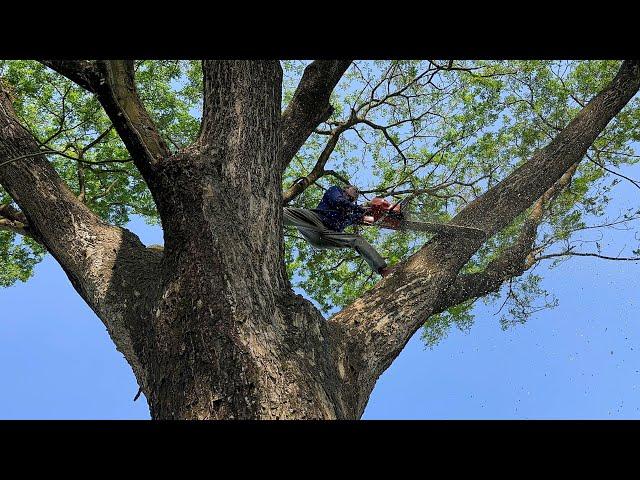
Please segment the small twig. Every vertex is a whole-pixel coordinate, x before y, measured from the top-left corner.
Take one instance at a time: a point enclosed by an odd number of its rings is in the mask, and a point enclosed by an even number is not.
[[[332,170],[324,170],[323,172],[323,176],[328,175],[332,176],[338,179],[347,185],[350,184],[350,180],[343,176]]]
[[[34,157],[41,155],[56,154],[72,160],[91,165],[97,165],[111,163],[128,163],[132,161],[132,159],[117,159],[97,161],[91,161],[82,159],[65,154],[65,153],[53,150],[44,150],[38,152],[24,155],[0,162],[0,168],[8,164],[24,159]]]
[[[608,260],[621,261],[640,261],[640,257],[615,257],[597,254],[596,253],[580,252],[567,251],[562,253],[549,254],[538,257],[536,260],[541,260],[548,259],[556,257],[581,256],[586,257],[594,257]]]
[[[640,182],[639,182],[620,173],[612,170],[606,167],[603,162],[601,163],[595,160],[589,155],[586,155],[587,159],[596,165],[600,167],[606,171],[612,174],[620,177],[628,181],[632,184],[637,188],[640,189]],[[599,152],[597,152],[598,158],[599,156]]]
[[[25,155],[0,162],[0,167],[2,167],[10,163],[21,160],[27,158],[34,157],[40,155],[47,152],[36,152],[38,153],[27,154]]]

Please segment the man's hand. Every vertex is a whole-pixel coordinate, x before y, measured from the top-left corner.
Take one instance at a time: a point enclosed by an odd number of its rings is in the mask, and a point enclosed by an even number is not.
[[[370,206],[370,202],[367,202],[359,206],[360,208],[364,213],[361,223],[367,225],[373,224],[375,220],[374,221],[374,217],[370,214],[371,207]]]

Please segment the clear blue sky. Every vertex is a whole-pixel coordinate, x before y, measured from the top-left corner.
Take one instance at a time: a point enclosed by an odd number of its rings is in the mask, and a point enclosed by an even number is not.
[[[506,331],[500,330],[495,306],[485,306],[479,301],[475,311],[478,319],[468,335],[455,330],[433,350],[425,349],[417,333],[397,360],[378,382],[364,415],[364,419],[558,419],[605,419],[640,418],[640,330],[638,302],[640,263],[614,262],[591,258],[576,258],[545,274],[544,286],[561,300],[557,308],[538,313],[525,325]],[[112,344],[103,325],[75,292],[59,267],[49,255],[37,268],[35,276],[27,283],[0,290],[0,419],[147,419],[149,415],[144,396],[134,403],[137,386],[130,368]],[[638,204],[638,190],[622,183],[615,191],[616,199],[610,208]],[[161,231],[136,220],[130,226],[146,244],[161,243]],[[615,234],[607,249],[615,254],[629,239],[629,231]],[[624,173],[640,177],[640,169],[627,169]]]

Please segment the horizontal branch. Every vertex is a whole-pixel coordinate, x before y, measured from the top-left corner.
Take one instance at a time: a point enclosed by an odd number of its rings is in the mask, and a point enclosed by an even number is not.
[[[39,150],[39,151],[4,160],[0,162],[0,167],[24,159],[35,157],[41,155],[58,155],[71,160],[90,165],[97,165],[113,163],[129,163],[133,161],[132,159],[120,159],[98,160],[95,161],[87,160],[55,150]]]
[[[27,218],[22,212],[16,209],[9,204],[0,204],[0,230],[7,230],[25,236],[27,236],[39,242],[41,240],[30,230]]]
[[[28,226],[20,222],[14,221],[1,217],[0,218],[0,230],[4,230],[19,234],[25,236],[31,237],[33,238],[31,234],[29,233]]]
[[[559,257],[573,256],[590,257],[594,257],[607,260],[620,261],[640,261],[640,257],[617,257],[604,255],[596,253],[586,252],[576,252],[572,250],[568,250],[564,252],[543,255],[536,258],[536,260],[541,260],[554,258]]]

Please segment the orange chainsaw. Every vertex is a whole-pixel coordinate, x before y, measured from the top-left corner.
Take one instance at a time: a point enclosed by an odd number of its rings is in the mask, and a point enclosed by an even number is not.
[[[410,197],[393,204],[380,197],[375,197],[372,201],[368,203],[367,211],[360,224],[367,226],[376,226],[396,230],[410,230],[449,235],[485,236],[485,232],[477,228],[446,223],[447,224],[425,221],[420,221],[410,218],[403,210],[409,202]]]

